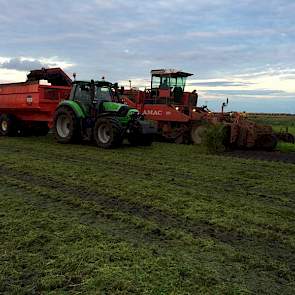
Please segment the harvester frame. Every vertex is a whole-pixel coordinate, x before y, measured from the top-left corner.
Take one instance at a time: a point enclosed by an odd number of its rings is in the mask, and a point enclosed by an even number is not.
[[[230,116],[226,115],[223,111],[220,113],[213,113],[205,106],[201,107],[197,107],[198,97],[196,90],[189,92],[185,92],[186,78],[192,76],[192,74],[172,69],[151,70],[151,89],[143,91],[136,89],[125,90],[123,98],[125,103],[140,110],[148,119],[156,121],[158,126],[158,131],[162,138],[177,143],[187,143],[191,142],[197,144],[202,143],[204,130],[212,124],[224,124],[227,129],[227,137],[226,141],[230,147],[273,149],[277,143],[277,139],[271,127],[259,125],[245,119],[237,114]],[[227,105],[228,100],[223,104],[223,108]]]

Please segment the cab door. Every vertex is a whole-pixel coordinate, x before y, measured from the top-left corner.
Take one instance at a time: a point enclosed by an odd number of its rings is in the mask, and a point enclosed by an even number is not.
[[[90,85],[86,84],[79,84],[81,85],[77,85],[76,90],[75,88],[74,101],[75,101],[80,105],[86,115],[86,116],[90,116],[91,112],[92,104],[91,98]]]

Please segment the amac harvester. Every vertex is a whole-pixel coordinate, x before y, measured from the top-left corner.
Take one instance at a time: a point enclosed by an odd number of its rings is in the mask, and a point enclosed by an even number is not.
[[[144,91],[132,88],[124,91],[123,99],[126,104],[137,109],[144,114],[146,118],[157,122],[158,131],[163,138],[171,142],[180,143],[191,142],[197,144],[201,144],[203,131],[211,124],[223,123],[227,130],[227,144],[233,147],[248,148],[255,148],[272,149],[277,145],[277,140],[270,126],[262,126],[247,120],[238,114],[231,115],[222,113],[215,113],[211,112],[205,107],[197,107],[198,95],[196,91],[190,92],[185,91],[186,79],[194,74],[186,73],[186,72],[170,69],[151,70],[151,88]]]

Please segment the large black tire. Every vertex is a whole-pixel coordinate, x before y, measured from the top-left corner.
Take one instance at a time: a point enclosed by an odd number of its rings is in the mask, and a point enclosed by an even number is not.
[[[12,136],[16,135],[17,131],[17,122],[15,118],[11,115],[7,114],[2,114],[0,117],[0,134],[3,136]]]
[[[71,143],[76,142],[80,140],[80,129],[79,122],[75,115],[74,111],[67,107],[60,107],[56,112],[54,118],[54,133],[56,140],[60,143]]]
[[[293,134],[289,133],[285,133],[282,138],[278,138],[280,141],[280,139],[284,141],[285,142],[294,144],[295,140],[295,136],[294,138]]]
[[[276,136],[273,134],[266,134],[259,136],[259,137],[256,142],[255,146],[261,149],[265,150],[270,151],[274,150],[276,146],[278,141]]]
[[[120,123],[118,119],[111,117],[101,117],[103,118],[98,118],[95,124],[94,129],[94,138],[96,143],[98,147],[104,148],[106,149],[115,148],[121,145],[123,140],[122,133],[122,128]]]
[[[286,138],[286,142],[294,144],[295,142],[295,136],[293,134],[287,133]]]
[[[151,146],[153,142],[154,138],[153,134],[146,134],[130,133],[128,136],[128,140],[131,145],[134,146]]]

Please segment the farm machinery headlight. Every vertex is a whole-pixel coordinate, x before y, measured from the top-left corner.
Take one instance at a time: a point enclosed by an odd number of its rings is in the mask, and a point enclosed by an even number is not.
[[[177,106],[175,107],[176,111],[179,111],[180,109],[181,108]]]
[[[144,118],[144,116],[138,112],[135,112],[131,114],[131,119],[134,120],[143,120]]]
[[[192,111],[195,112],[198,110],[195,108],[194,107]]]

